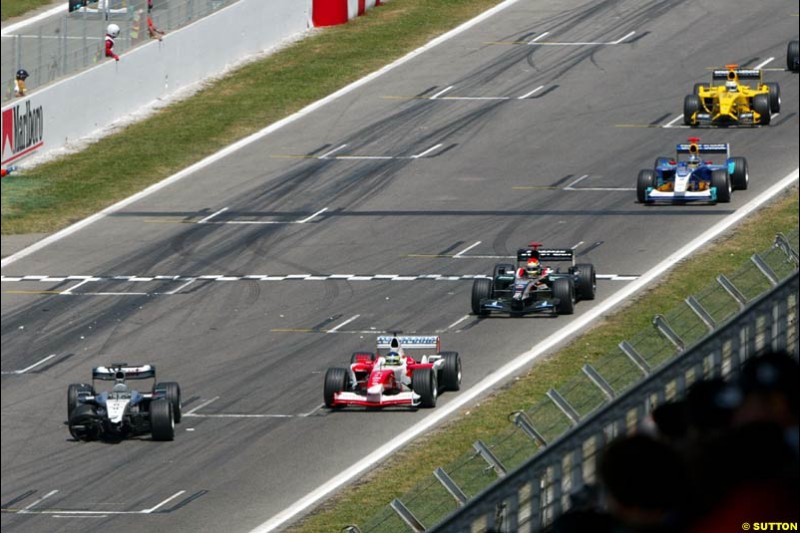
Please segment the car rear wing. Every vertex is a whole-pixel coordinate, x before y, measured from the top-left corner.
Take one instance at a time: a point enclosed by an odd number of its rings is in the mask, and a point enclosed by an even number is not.
[[[712,80],[756,80],[760,81],[762,78],[762,70],[758,69],[749,69],[732,68],[728,69],[716,69],[712,71]]]
[[[524,262],[531,258],[537,258],[541,261],[550,261],[554,262],[559,261],[569,261],[574,265],[574,252],[570,249],[538,249],[527,248],[523,249],[519,249],[517,253],[517,262]]]
[[[92,380],[113,381],[117,379],[121,379],[134,380],[156,378],[156,370],[154,365],[146,365],[130,366],[124,364],[114,364],[107,366],[102,366],[93,368],[92,373]]]
[[[730,157],[730,145],[726,143],[707,144],[691,143],[682,143],[677,145],[676,150],[678,154],[724,154],[728,157]]]
[[[424,349],[440,351],[441,342],[439,336],[379,336],[377,339],[377,349],[389,349],[401,347],[405,350],[414,349]]]

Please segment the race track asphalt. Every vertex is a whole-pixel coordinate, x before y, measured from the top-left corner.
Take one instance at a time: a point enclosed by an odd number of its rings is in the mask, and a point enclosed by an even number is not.
[[[378,331],[442,335],[443,348],[462,353],[465,389],[569,322],[573,317],[477,318],[469,315],[471,276],[490,274],[493,264],[533,239],[552,247],[575,247],[579,262],[592,262],[600,275],[638,275],[798,167],[798,77],[784,71],[786,42],[797,37],[797,4],[773,1],[563,1],[525,0],[297,121],[178,182],[2,269],[2,528],[4,532],[79,531],[249,531],[425,416],[431,411],[328,411],[322,407],[322,378],[327,367],[347,365],[351,351],[371,349]],[[89,380],[91,366],[121,361],[156,364],[160,379],[181,382],[186,416],[171,444],[140,438],[116,444],[73,442],[65,428],[67,384]],[[750,190],[735,192],[731,204],[646,207],[635,202],[636,173],[695,133],[707,142],[727,142],[750,162]],[[771,58],[766,77],[781,84],[784,108],[768,128],[690,130],[679,126],[683,99],[695,82],[709,80],[711,67],[732,63],[755,67]],[[601,278],[596,301],[577,304],[577,318],[629,282]],[[9,281],[22,276],[91,276],[92,280]],[[374,280],[375,275],[426,276],[434,274],[458,279]],[[369,279],[331,280],[330,275],[359,275]],[[324,279],[264,279],[304,274]],[[441,406],[459,394],[444,393]]]

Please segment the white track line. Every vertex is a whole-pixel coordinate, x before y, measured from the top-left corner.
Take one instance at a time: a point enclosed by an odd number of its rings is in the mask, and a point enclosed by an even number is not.
[[[563,190],[575,192],[594,191],[634,191],[637,189],[634,187],[582,187],[578,188],[566,188]]]
[[[443,97],[436,100],[442,101],[446,100],[459,101],[499,101],[510,100],[512,97],[491,97],[489,96],[483,97],[456,96],[452,97]]]
[[[575,245],[571,247],[571,250],[575,250],[584,244],[584,241],[579,241],[579,242],[575,244]]]
[[[443,420],[517,372],[560,343],[572,337],[640,290],[651,285],[681,261],[746,217],[783,190],[797,182],[800,171],[795,170],[734,213],[719,222],[661,262],[637,280],[629,284],[555,333],[494,372],[472,387],[438,408],[419,423],[409,428],[326,482],[256,528],[250,533],[268,533],[273,531],[306,510],[382,461],[393,452],[430,429],[439,426]]]
[[[564,190],[573,190],[573,187],[579,183],[580,182],[589,177],[589,175],[582,175],[564,188]]]
[[[608,42],[538,42],[532,41],[527,43],[528,45],[541,46],[591,46],[610,45],[625,44],[622,42],[634,35],[636,31],[632,31],[616,41]]]
[[[518,99],[520,100],[525,99],[531,96],[537,92],[544,88],[544,86],[539,86],[531,91],[517,98]]]
[[[203,224],[208,222],[213,218],[223,213],[229,209],[229,207],[225,207],[221,209],[212,214],[207,216],[199,221],[198,220],[198,224]]]
[[[361,316],[357,314],[352,317],[346,320],[333,328],[326,330],[326,333],[331,333],[335,332],[341,328],[342,327],[352,322]]]
[[[495,14],[519,2],[521,0],[505,0],[499,4],[465,23],[445,33],[389,64],[323,98],[247,137],[238,141],[165,179],[111,206],[39,241],[24,249],[1,260],[0,268],[3,268],[49,245],[77,232],[83,228],[144,198],[208,166],[282,128],[302,118],[345,95],[350,93],[457,35],[464,32]],[[2,31],[7,31],[10,27]]]
[[[149,514],[153,512],[186,492],[185,490],[181,490],[161,502],[155,506],[151,508],[140,511],[145,514]]]
[[[411,156],[411,159],[416,159],[421,158],[440,148],[443,145],[440,143],[418,154],[414,155]]]
[[[194,279],[190,279],[183,284],[181,285],[177,288],[171,291],[165,293],[163,294],[169,295],[173,295],[177,294],[182,290],[191,284],[196,280]]]
[[[183,413],[183,416],[191,416],[197,411],[209,405],[219,399],[219,396],[218,396],[200,404],[189,411],[185,413]]]
[[[60,293],[62,295],[71,295],[73,290],[76,289],[81,286],[92,281],[92,278],[88,278],[84,280],[69,288],[65,290]]]
[[[462,256],[468,251],[474,248],[480,244],[481,244],[481,241],[478,241],[473,244],[462,250],[453,256],[453,258],[458,258]]]
[[[325,159],[327,158],[331,155],[347,147],[347,144],[343,144],[338,147],[331,150],[320,156],[319,157],[318,159]]]
[[[434,94],[434,95],[429,98],[432,100],[433,100],[445,93],[453,89],[453,86],[449,86],[444,89]]]
[[[57,356],[56,354],[52,354],[39,361],[23,369],[14,371],[15,374],[23,374],[36,367],[39,366]]]
[[[445,330],[445,331],[449,330],[453,328],[460,323],[470,318],[470,315],[465,315],[460,318],[448,326]]]
[[[623,37],[612,43],[613,44],[620,44],[624,41],[631,37],[636,33],[635,31],[631,31]]]
[[[549,35],[550,32],[543,32],[538,36],[531,40],[528,44],[531,44],[536,42],[540,40],[546,36]]]
[[[299,224],[303,224],[313,219],[319,215],[327,211],[329,207],[324,207],[326,208],[321,209],[313,214],[305,218],[295,222],[295,223]]]
[[[681,114],[672,119],[671,121],[661,127],[665,128],[669,128],[672,127],[674,123],[682,119],[683,118],[683,114]]]
[[[61,13],[68,13],[68,3],[64,2],[59,6],[39,14],[3,28],[0,34],[5,37],[20,29],[45,19]]]
[[[774,57],[770,57],[757,65],[754,67],[753,68],[759,70],[757,69],[761,69],[765,66],[771,62],[775,59]]]
[[[60,491],[56,490],[52,490],[37,500],[25,507],[18,512],[23,513],[27,513],[30,509],[39,504],[48,498],[54,495]]]

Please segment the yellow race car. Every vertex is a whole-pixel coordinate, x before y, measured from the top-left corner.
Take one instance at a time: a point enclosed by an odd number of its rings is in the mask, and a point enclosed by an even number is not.
[[[773,82],[767,83],[763,82],[761,69],[741,69],[736,65],[726,65],[725,69],[714,69],[712,76],[712,82],[709,86],[701,83],[695,84],[692,94],[686,96],[684,100],[684,123],[691,126],[714,125],[766,125],[770,123],[772,114],[779,112],[781,102],[779,85]],[[744,82],[749,81],[751,86]]]

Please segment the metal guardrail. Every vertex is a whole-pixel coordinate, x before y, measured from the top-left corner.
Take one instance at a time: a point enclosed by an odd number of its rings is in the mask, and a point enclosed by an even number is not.
[[[118,55],[150,40],[147,25],[147,0],[109,0],[102,3],[90,2],[81,10],[49,18],[22,28],[2,38],[2,56],[0,64],[0,84],[3,104],[14,99],[14,83],[16,71],[21,68],[26,69],[30,76],[26,81],[26,88],[28,93],[43,86],[91,67],[101,62],[113,60],[105,57],[104,41],[106,26],[113,22],[120,27],[120,35],[115,41],[114,50]],[[153,22],[158,29],[168,32],[181,28],[239,0],[154,0],[154,7],[151,13]],[[92,101],[103,97],[90,92],[76,96],[79,105],[92,105]]]
[[[686,299],[683,305],[653,320],[653,327],[620,344],[618,349],[583,369],[581,374],[559,388],[548,391],[545,399],[524,412],[511,413],[509,429],[487,442],[475,443],[476,452],[464,456],[392,503],[358,529],[364,533],[391,533],[455,531],[490,532],[540,531],[569,507],[569,496],[595,479],[597,456],[609,439],[633,429],[659,403],[682,396],[689,385],[698,380],[735,373],[743,359],[767,349],[788,348],[798,354],[797,292],[798,288],[798,254],[800,234],[796,228],[789,236],[778,235],[774,245],[727,278],[719,276],[715,284]],[[464,502],[453,496],[453,489],[470,498]]]

